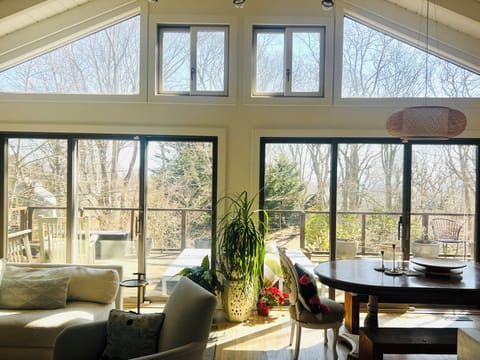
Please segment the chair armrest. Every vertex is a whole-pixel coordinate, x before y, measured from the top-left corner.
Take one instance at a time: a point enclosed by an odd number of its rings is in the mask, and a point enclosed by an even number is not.
[[[53,360],[76,360],[99,359],[105,349],[106,339],[106,321],[99,321],[71,326],[66,328],[57,336],[54,348]]]
[[[205,343],[201,342],[192,342],[187,344],[165,351],[154,354],[138,357],[131,360],[202,360],[205,347]]]

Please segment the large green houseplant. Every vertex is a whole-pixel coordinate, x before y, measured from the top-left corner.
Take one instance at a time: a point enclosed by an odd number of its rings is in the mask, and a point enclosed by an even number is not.
[[[218,245],[220,257],[219,265],[223,280],[223,289],[222,296],[223,304],[228,320],[238,322],[246,320],[252,307],[256,302],[263,272],[263,264],[265,253],[265,239],[268,229],[268,218],[265,211],[253,209],[255,198],[249,198],[247,192],[243,192],[236,196],[226,196],[219,201],[226,203],[226,212],[219,222],[218,231]]]

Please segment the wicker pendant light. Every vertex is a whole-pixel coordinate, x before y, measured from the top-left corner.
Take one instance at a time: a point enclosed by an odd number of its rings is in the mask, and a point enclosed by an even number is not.
[[[442,106],[427,106],[428,67],[429,45],[429,1],[427,0],[426,29],[426,49],[425,72],[425,106],[408,107],[394,113],[387,119],[386,128],[390,135],[401,138],[405,143],[410,139],[447,139],[459,135],[465,130],[467,122],[465,114],[458,110]]]

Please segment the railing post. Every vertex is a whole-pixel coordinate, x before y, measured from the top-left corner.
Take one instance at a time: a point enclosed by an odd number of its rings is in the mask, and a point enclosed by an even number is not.
[[[361,254],[364,255],[365,255],[366,242],[366,214],[362,214],[361,231],[361,237],[362,247]]]
[[[306,232],[305,228],[306,222],[306,216],[305,212],[301,212],[300,215],[300,249],[305,249],[305,238]]]
[[[186,210],[184,209],[182,210],[181,211],[181,248],[182,250],[186,248]]]
[[[421,234],[422,240],[426,240],[430,237],[428,236],[429,228],[429,214],[423,214],[422,217],[422,225]],[[425,232],[422,230],[426,229],[426,231]]]

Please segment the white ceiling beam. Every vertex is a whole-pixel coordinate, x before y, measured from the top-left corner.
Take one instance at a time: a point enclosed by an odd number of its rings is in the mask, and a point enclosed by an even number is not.
[[[46,0],[0,0],[0,18],[4,18],[26,10],[41,3]]]

